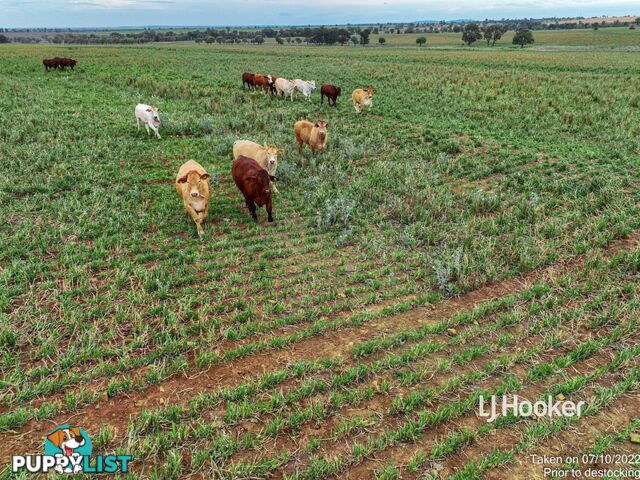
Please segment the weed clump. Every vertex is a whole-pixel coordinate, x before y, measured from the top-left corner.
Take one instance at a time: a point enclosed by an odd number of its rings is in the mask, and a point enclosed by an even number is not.
[[[443,294],[447,296],[452,296],[458,293],[459,290],[456,284],[460,279],[462,274],[462,247],[458,247],[453,253],[445,253],[439,258],[433,258],[433,268],[436,278],[436,282]]]
[[[323,232],[327,232],[331,231],[339,233],[337,244],[343,246],[347,244],[352,233],[353,228],[352,224],[356,203],[350,196],[342,195],[334,199],[327,200],[323,206],[318,211],[316,217],[316,228]]]

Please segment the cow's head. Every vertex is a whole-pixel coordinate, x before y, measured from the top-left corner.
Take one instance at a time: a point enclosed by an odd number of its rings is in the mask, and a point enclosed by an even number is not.
[[[146,109],[146,111],[151,119],[152,122],[155,127],[159,127],[161,123],[160,120],[159,113],[159,109],[156,107],[150,106],[150,107]]]
[[[315,128],[317,129],[317,134],[318,138],[323,142],[327,135],[327,129],[329,126],[329,124],[323,121],[320,121],[315,124]]]
[[[189,195],[194,198],[198,198],[206,195],[207,189],[207,181],[211,176],[207,173],[201,174],[194,170],[189,172],[178,180],[178,183],[183,184],[188,184],[188,189]]]
[[[316,88],[316,84],[314,80],[310,81],[308,83],[312,90]]]
[[[261,206],[267,203],[271,197],[271,191],[269,181],[275,181],[276,177],[269,174],[267,170],[261,167],[255,174],[250,174],[244,177],[244,181],[251,193],[251,196],[256,203]]]
[[[372,87],[369,87],[364,90],[370,98],[371,97],[372,97],[375,91],[376,90]]]
[[[282,154],[285,152],[281,149],[279,149],[274,145],[269,145],[264,147],[266,154],[266,167],[269,173],[271,174],[275,173],[277,166],[277,158],[278,154]]]

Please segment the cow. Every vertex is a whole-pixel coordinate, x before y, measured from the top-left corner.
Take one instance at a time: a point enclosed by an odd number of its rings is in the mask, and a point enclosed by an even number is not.
[[[353,91],[352,96],[354,107],[358,114],[364,107],[368,107],[369,111],[371,110],[372,106],[372,97],[375,90],[371,87],[364,89],[357,89]]]
[[[138,130],[140,129],[140,122],[142,121],[148,134],[151,134],[150,129],[154,132],[157,138],[160,139],[161,137],[159,134],[158,130],[160,126],[159,108],[144,104],[138,104],[135,108],[136,121]]]
[[[244,72],[242,76],[242,78],[243,88],[246,84],[247,87],[251,89],[255,89],[253,82],[254,73]]]
[[[312,92],[316,87],[315,81],[306,81],[299,79],[294,80],[295,89],[299,92],[303,94],[304,98],[310,101],[310,97]]]
[[[278,78],[275,83],[276,92],[278,96],[290,95],[291,101],[293,101],[295,92],[296,91],[294,82],[290,80],[283,78]]]
[[[47,72],[51,68],[55,69],[59,68],[59,63],[58,59],[54,58],[52,59],[43,59],[43,61],[42,62]]]
[[[236,140],[233,145],[233,157],[236,158],[242,155],[256,160],[261,167],[267,169],[270,175],[276,176],[277,162],[277,155],[285,152],[281,149],[279,149],[274,145],[263,146],[248,140]],[[274,193],[279,193],[275,183],[271,183],[271,187]]]
[[[246,205],[253,219],[257,222],[256,206],[260,207],[265,205],[269,222],[273,222],[272,209],[272,196],[269,184],[277,180],[275,176],[269,175],[268,171],[260,166],[256,160],[242,155],[240,155],[234,161],[232,167],[232,176],[238,188],[244,196]]]
[[[197,162],[193,160],[187,160],[180,168],[176,177],[175,186],[178,195],[182,198],[185,209],[196,225],[198,235],[201,236],[204,234],[202,223],[207,219],[210,200],[210,176],[202,166]]]
[[[73,59],[69,58],[65,58],[65,57],[61,58],[55,57],[59,60],[59,64],[60,68],[64,69],[67,67],[71,68],[73,70],[77,63],[77,61]]]
[[[275,86],[275,81],[280,77],[274,76],[276,75],[268,74],[267,77],[269,82],[270,92],[272,95],[276,95],[277,93]]]
[[[325,122],[321,121],[315,124],[306,120],[302,120],[294,123],[294,132],[298,146],[298,152],[302,154],[302,147],[303,143],[308,144],[313,154],[317,151],[322,152],[326,146],[327,138],[327,129],[329,125]],[[303,159],[303,165],[306,163]]]
[[[258,88],[262,88],[265,95],[271,90],[272,77],[269,75],[254,74],[253,79],[254,90]]]
[[[322,85],[320,92],[321,94],[321,105],[325,96],[327,97],[329,105],[336,106],[337,97],[341,95],[341,88],[328,83]]]

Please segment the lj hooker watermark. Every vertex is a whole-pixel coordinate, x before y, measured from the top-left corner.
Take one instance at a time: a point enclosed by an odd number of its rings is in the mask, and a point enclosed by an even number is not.
[[[492,395],[487,403],[484,396],[479,397],[479,416],[487,418],[488,423],[494,422],[498,418],[502,416],[514,415],[520,417],[566,417],[581,416],[583,407],[587,404],[583,401],[575,402],[567,400],[555,400],[550,395],[546,401],[540,400],[533,403],[527,400],[521,400],[516,394],[512,397],[504,395],[500,397]]]

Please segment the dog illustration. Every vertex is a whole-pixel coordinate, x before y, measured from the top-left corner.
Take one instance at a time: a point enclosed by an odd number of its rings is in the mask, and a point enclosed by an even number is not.
[[[70,426],[67,428],[62,428],[55,431],[48,435],[48,440],[52,442],[56,447],[62,450],[63,454],[58,453],[54,456],[58,457],[66,456],[69,457],[80,457],[79,453],[74,453],[74,450],[84,445],[85,444],[85,440],[80,431],[79,427]],[[73,468],[73,473],[77,473],[82,471],[82,466],[79,464],[75,464]],[[58,473],[63,473],[63,468],[59,466],[55,468]]]

